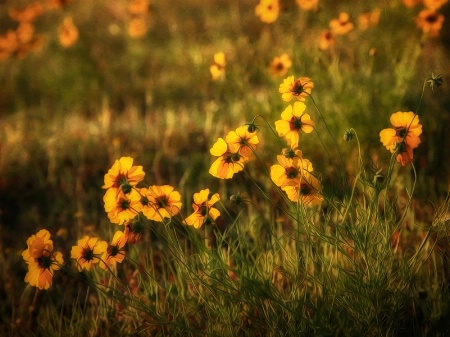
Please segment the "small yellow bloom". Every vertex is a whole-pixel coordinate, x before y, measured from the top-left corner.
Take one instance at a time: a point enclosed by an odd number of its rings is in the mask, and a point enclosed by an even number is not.
[[[203,224],[212,220],[215,221],[220,214],[220,211],[213,207],[216,202],[220,200],[219,194],[217,193],[213,194],[210,199],[209,196],[210,192],[209,189],[205,189],[193,195],[194,202],[192,206],[194,211],[190,216],[185,219],[185,224],[198,228],[202,226]]]
[[[292,66],[292,61],[290,57],[285,53],[284,53],[279,56],[274,57],[269,67],[269,72],[273,75],[275,76],[284,77],[288,71]]]
[[[285,137],[288,145],[293,146],[297,146],[299,141],[299,132],[302,131],[306,133],[311,133],[314,129],[314,123],[311,119],[309,114],[305,113],[306,105],[302,102],[295,102],[293,106],[289,105],[282,113],[281,116],[282,119],[275,122],[276,129],[280,137]]]
[[[326,50],[331,48],[336,44],[336,40],[334,37],[333,33],[329,30],[324,30],[321,34],[319,41],[319,49],[322,50]]]
[[[257,137],[256,132],[248,132],[248,126],[244,125],[245,126],[241,126],[234,131],[229,132],[226,137],[226,142],[231,152],[236,152],[240,155],[244,157],[244,160],[248,158],[252,155],[256,148],[256,146],[259,142],[258,135]]]
[[[377,8],[373,10],[373,11],[360,14],[358,18],[359,24],[358,28],[361,30],[366,30],[370,27],[377,26],[379,22],[380,18],[381,10]]]
[[[223,138],[219,138],[210,150],[211,155],[219,157],[213,163],[210,168],[209,173],[215,177],[222,179],[228,179],[232,178],[234,174],[239,172],[243,170],[244,166],[245,158],[237,152],[239,148],[235,148],[235,152],[231,152],[229,146]]]
[[[104,197],[104,206],[108,216],[111,222],[121,225],[126,221],[134,218],[141,210],[143,206],[141,202],[141,195],[134,188],[129,194],[125,194],[120,190],[117,195],[113,192],[117,191],[113,189],[109,189],[106,193]]]
[[[438,36],[443,24],[444,20],[444,16],[438,13],[433,10],[427,9],[423,9],[416,18],[416,24],[423,32],[429,36],[434,37]]]
[[[259,17],[262,22],[269,23],[273,23],[278,18],[279,14],[279,1],[277,0],[260,0],[259,4],[255,7],[255,14]]]
[[[307,11],[312,10],[316,11],[318,8],[319,4],[319,0],[296,0],[297,5],[303,10]]]
[[[225,74],[226,58],[224,53],[223,52],[219,52],[215,54],[214,55],[214,61],[212,65],[210,67],[210,72],[213,80],[218,80],[224,78]]]
[[[123,249],[127,241],[125,234],[121,231],[116,231],[111,242],[107,247],[103,254],[101,259],[103,263],[100,263],[100,267],[103,269],[108,270],[108,268],[114,270],[117,263],[122,263],[125,256],[125,250]]]
[[[137,184],[144,179],[145,174],[142,166],[133,166],[133,158],[129,157],[121,157],[120,159],[115,161],[113,165],[104,176],[104,185],[101,187],[104,189],[115,189],[110,193],[118,195],[120,190],[121,191],[126,194],[130,193]]]
[[[306,171],[302,178],[297,185],[290,185],[281,187],[286,193],[289,199],[294,202],[300,202],[306,206],[312,206],[319,205],[323,201],[323,197],[320,193],[321,185],[318,179],[311,174]]]
[[[293,158],[288,158],[283,155],[278,155],[277,158],[279,164],[272,165],[270,171],[270,175],[272,180],[276,185],[280,187],[291,186],[295,186],[299,185],[300,180],[307,174],[313,171],[312,163],[308,160],[301,157],[301,151],[297,149],[296,153],[299,155]]]
[[[314,88],[314,84],[309,77],[301,77],[297,79],[293,76],[288,76],[279,87],[279,91],[282,95],[282,99],[287,102],[291,100],[294,96],[300,101],[304,101],[306,97],[310,94],[312,89]]]
[[[167,185],[162,186],[151,186],[148,188],[143,188],[139,190],[143,198],[143,205],[142,212],[148,219],[156,221],[162,222],[164,218],[170,218],[175,215],[178,214],[182,206],[180,192],[174,191],[174,187]]]
[[[27,250],[23,251],[22,256],[25,261],[37,259],[42,256],[46,252],[51,252],[53,249],[53,242],[50,238],[50,234],[48,230],[42,229],[36,234],[29,237],[27,241],[27,246],[28,246]]]
[[[68,16],[64,18],[63,22],[60,26],[58,32],[59,30],[59,41],[62,46],[66,48],[68,48],[74,45],[78,39],[79,35],[78,28],[74,25],[72,17]]]
[[[333,19],[331,20],[329,25],[332,32],[337,35],[345,35],[351,31],[352,29],[353,31],[354,26],[352,22],[350,22],[349,14],[345,12],[341,12],[338,19]]]
[[[90,270],[94,264],[100,262],[101,257],[107,249],[108,245],[106,241],[100,241],[99,238],[86,236],[77,242],[77,246],[73,246],[71,252],[71,258],[76,260],[77,266],[79,271],[82,271],[83,269]]]

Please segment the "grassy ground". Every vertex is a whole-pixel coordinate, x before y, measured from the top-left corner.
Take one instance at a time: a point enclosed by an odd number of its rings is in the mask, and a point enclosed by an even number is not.
[[[262,23],[254,12],[257,1],[152,1],[147,14],[130,13],[129,1],[78,0],[54,9],[41,0],[44,10],[33,21],[35,43],[27,53],[16,52],[0,62],[0,187],[1,331],[7,335],[156,335],[260,336],[297,335],[444,336],[448,334],[449,300],[448,196],[450,179],[448,149],[450,88],[447,82],[450,66],[449,19],[437,37],[426,37],[414,22],[423,4],[408,9],[401,1],[320,1],[318,11],[302,11],[294,1],[280,1],[281,11],[275,23]],[[174,219],[163,224],[150,222],[143,243],[130,247],[117,279],[99,271],[78,274],[70,265],[70,249],[82,235],[97,235],[108,241],[119,226],[109,224],[103,205],[103,178],[115,159],[130,155],[146,172],[145,185],[172,185],[181,193],[185,217],[191,212],[192,194],[206,187],[221,196],[221,218],[197,230]],[[326,199],[320,207],[309,209],[287,202],[264,173],[274,163],[282,147],[261,118],[256,159],[231,180],[220,180],[207,173],[213,159],[208,151],[218,138],[261,114],[272,127],[286,106],[277,89],[287,75],[308,76],[314,81],[313,97],[327,125],[308,100],[308,111],[316,122],[316,132],[302,138],[300,148],[320,174]],[[28,237],[43,228],[50,230],[57,250],[62,252],[69,267],[55,274],[52,288],[38,293],[23,281],[27,267],[21,256]],[[414,166],[390,165],[390,154],[380,142],[379,132],[389,126],[389,116],[396,111],[418,111],[423,129],[420,146],[414,150]],[[344,10],[356,27],[346,35],[337,36],[334,48],[319,50],[321,32]],[[31,2],[4,1],[0,3],[0,35],[18,27],[10,8]],[[79,36],[69,48],[61,45],[57,31],[67,15],[72,17]],[[285,52],[293,59],[286,76],[273,76],[268,69],[272,60]],[[225,78],[213,81],[209,69],[216,53],[222,51],[226,57]],[[380,8],[380,22],[364,30],[359,26],[358,15]],[[128,32],[130,21],[145,16],[148,27],[143,37],[133,38]],[[373,179],[373,165],[392,180],[379,191],[361,178]],[[444,84],[432,92],[427,85],[421,101],[423,83],[432,73],[444,75]],[[227,200],[239,191],[251,202],[237,208]],[[345,129],[356,129],[360,147],[343,139]],[[439,9],[448,19],[449,4]],[[347,177],[348,184],[336,179],[341,173]],[[107,291],[96,283],[108,283]]]

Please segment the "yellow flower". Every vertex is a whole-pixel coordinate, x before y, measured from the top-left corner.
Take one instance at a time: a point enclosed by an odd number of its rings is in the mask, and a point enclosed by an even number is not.
[[[321,185],[318,179],[311,174],[306,171],[302,178],[297,185],[289,186],[285,186],[281,187],[286,193],[289,199],[294,202],[300,202],[306,206],[314,206],[319,204],[323,201],[323,197],[320,193]]]
[[[143,205],[142,212],[148,219],[156,221],[162,222],[164,218],[170,218],[175,215],[178,214],[182,206],[180,192],[174,191],[174,187],[167,185],[162,186],[151,186],[148,188],[143,188],[139,190],[143,198]]]
[[[292,158],[289,158],[284,155],[278,155],[277,158],[279,164],[272,165],[270,171],[270,175],[272,180],[276,185],[280,187],[289,186],[297,186],[304,175],[308,173],[313,171],[312,163],[308,160],[302,158],[302,154],[300,150],[296,150],[296,156]]]
[[[322,50],[326,50],[334,46],[336,42],[336,40],[333,35],[333,33],[329,30],[324,30],[321,34],[319,41],[319,49]]]
[[[358,28],[361,30],[365,30],[373,26],[377,26],[379,22],[381,11],[379,8],[377,8],[373,10],[373,11],[360,14],[358,18],[359,24]]]
[[[433,37],[438,36],[443,24],[444,20],[444,15],[434,12],[434,10],[427,9],[423,9],[416,18],[416,24],[423,32],[429,36]]]
[[[288,71],[292,66],[292,61],[290,57],[285,53],[284,53],[279,56],[274,57],[274,58],[271,63],[269,69],[269,71],[272,75],[277,76],[284,77]]]
[[[190,216],[185,219],[185,224],[198,228],[202,226],[203,224],[212,220],[214,221],[221,213],[215,208],[213,206],[220,198],[217,192],[208,199],[210,193],[209,189],[204,189],[199,192],[194,194],[193,198],[194,202],[192,206],[194,211]]]
[[[78,39],[79,35],[77,27],[74,25],[72,17],[68,16],[64,18],[63,22],[60,26],[58,32],[59,30],[59,41],[62,46],[66,48],[70,47],[74,45]]]
[[[332,32],[337,35],[344,35],[350,32],[354,27],[353,23],[350,22],[349,18],[349,14],[345,12],[341,12],[338,19],[333,19],[331,20],[329,25]]]
[[[76,260],[77,266],[79,271],[82,271],[83,269],[90,270],[94,264],[99,262],[102,255],[107,249],[108,245],[106,241],[100,241],[99,238],[86,236],[77,242],[77,246],[73,246],[71,252],[71,258]]]
[[[383,129],[380,133],[380,140],[386,148],[392,153],[397,152],[397,161],[405,165],[412,160],[412,150],[418,146],[420,142],[420,138],[419,137],[422,132],[422,126],[419,122],[419,117],[412,112],[403,112],[399,111],[391,115],[390,120],[393,128]]]
[[[133,166],[133,158],[129,157],[121,157],[120,159],[115,161],[113,165],[104,176],[104,185],[101,187],[104,189],[109,189],[111,188],[116,189],[115,193],[118,194],[120,188],[123,193],[127,194],[131,192],[132,188],[136,186],[139,182],[143,180],[145,175],[142,166]]]
[[[125,234],[121,231],[116,231],[111,242],[107,247],[103,254],[101,259],[103,263],[99,264],[101,268],[106,270],[111,269],[115,269],[117,263],[122,263],[125,256],[125,250],[123,249],[127,241]]]
[[[210,66],[210,70],[212,77],[213,80],[217,80],[222,78],[225,76],[225,72],[226,60],[225,55],[223,52],[219,52],[215,54],[214,55],[214,63]]]
[[[29,237],[27,241],[27,246],[28,246],[27,250],[23,251],[22,255],[25,261],[38,259],[46,252],[51,252],[53,249],[53,242],[50,238],[50,234],[48,230],[42,229],[36,234]]]
[[[228,179],[232,178],[234,174],[243,170],[245,158],[237,152],[239,150],[235,148],[236,152],[231,152],[228,145],[224,139],[219,138],[210,150],[211,155],[219,157],[213,163],[210,168],[209,173],[215,177],[222,179]]]
[[[295,102],[293,106],[289,105],[282,113],[281,116],[282,119],[275,122],[276,129],[280,137],[285,137],[288,145],[294,146],[298,145],[299,139],[299,131],[302,131],[306,133],[311,133],[314,129],[314,124],[309,115],[310,114],[304,113],[306,106],[303,102]]]
[[[437,10],[449,1],[447,0],[423,0],[423,3],[426,8],[432,10],[436,11]]]
[[[255,7],[255,14],[259,17],[261,21],[266,23],[270,23],[274,22],[278,18],[279,12],[279,1],[277,0],[260,0],[259,4]]]
[[[291,100],[294,96],[300,101],[304,101],[306,97],[310,94],[312,89],[314,88],[314,84],[309,77],[301,77],[295,80],[294,76],[288,76],[279,87],[279,91],[282,95],[282,99],[287,102]]]
[[[115,189],[108,189],[104,197],[104,207],[111,222],[121,225],[126,221],[134,218],[142,209],[141,196],[135,189],[131,190],[131,193],[125,194],[120,190],[117,195]]]
[[[297,5],[303,10],[307,11],[312,10],[318,10],[319,0],[296,0]]]
[[[148,27],[148,18],[145,16],[140,16],[131,19],[128,24],[128,28],[127,29],[128,33],[131,38],[139,38],[143,37],[147,33]]]
[[[255,150],[256,146],[259,142],[256,132],[248,132],[248,126],[244,125],[239,127],[234,131],[229,132],[226,137],[226,142],[231,151],[232,152],[236,152],[240,155],[244,157],[244,160],[248,158],[252,155]]]

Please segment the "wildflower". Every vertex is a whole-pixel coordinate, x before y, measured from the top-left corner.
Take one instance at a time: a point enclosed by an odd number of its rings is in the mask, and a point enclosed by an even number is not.
[[[162,186],[151,186],[148,188],[143,188],[139,190],[145,202],[143,204],[142,212],[148,219],[156,221],[162,222],[164,218],[170,218],[175,215],[178,214],[182,206],[180,192],[174,191],[174,187],[167,185]]]
[[[299,131],[302,131],[306,133],[311,133],[314,129],[314,123],[311,119],[309,114],[305,113],[306,105],[302,102],[295,102],[293,106],[290,105],[282,112],[281,117],[282,119],[275,122],[276,129],[280,137],[285,137],[287,141],[288,145],[294,146],[298,145],[299,139]]]
[[[0,36],[0,61],[8,58],[15,52],[19,45],[18,46],[18,41],[16,32],[12,30],[8,30],[7,32],[1,35]]]
[[[345,141],[347,142],[351,142],[355,137],[355,131],[352,129],[348,129],[344,132],[344,136],[343,136]]]
[[[375,26],[377,26],[379,22],[381,11],[379,8],[377,8],[373,10],[373,11],[360,14],[358,18],[359,24],[358,28],[361,30],[366,30],[370,27]]]
[[[292,61],[290,57],[285,53],[284,53],[279,56],[274,57],[274,58],[271,63],[269,69],[269,71],[272,75],[277,76],[284,77],[288,71],[292,66]]]
[[[142,166],[133,166],[133,158],[129,157],[121,157],[120,159],[115,161],[113,165],[104,176],[104,185],[101,187],[104,189],[108,189],[112,188],[118,190],[120,189],[123,193],[128,194],[138,183],[144,179],[145,174],[143,170]]]
[[[139,242],[141,240],[146,228],[145,224],[139,216],[137,216],[131,220],[127,220],[124,224],[125,228],[124,233],[126,239],[129,244],[135,244]]]
[[[90,270],[94,264],[99,262],[102,255],[107,249],[108,245],[106,241],[101,241],[96,237],[92,237],[87,236],[77,241],[77,246],[73,246],[71,250],[71,258],[76,260],[77,266],[79,271],[82,271],[83,269]]]
[[[225,55],[223,52],[219,52],[214,54],[214,62],[210,67],[210,71],[213,80],[217,80],[222,78],[225,76],[225,72],[226,60]]]
[[[353,23],[349,21],[349,14],[345,12],[341,12],[339,15],[338,19],[332,19],[329,24],[331,30],[334,34],[339,35],[345,35],[351,31],[354,27]]]
[[[17,39],[20,44],[27,44],[33,41],[34,33],[35,30],[33,24],[32,24],[28,22],[21,22],[17,28],[16,35],[17,33]]]
[[[336,40],[334,37],[333,33],[329,30],[324,30],[321,34],[319,41],[319,49],[322,50],[327,50],[334,46],[336,42]]]
[[[296,0],[297,5],[303,10],[307,11],[312,10],[318,10],[319,0]]]
[[[288,148],[283,148],[281,152],[284,157],[291,159],[296,158],[294,157],[302,158],[302,151],[297,149],[298,147],[298,145],[296,143],[295,145]]]
[[[103,199],[104,201],[104,207],[111,222],[121,225],[126,221],[131,219],[135,217],[142,209],[141,196],[134,188],[129,194],[124,194],[121,190],[116,195],[114,189],[109,189],[106,193]]]
[[[422,132],[422,126],[419,122],[419,117],[412,112],[399,112],[401,111],[391,114],[390,121],[394,128],[383,129],[380,133],[380,140],[386,148],[392,153],[397,153],[397,161],[401,163],[404,166],[412,160],[412,150],[418,146],[420,142],[419,136]]]
[[[279,12],[279,1],[277,0],[260,0],[259,4],[255,7],[255,14],[259,17],[261,21],[266,23],[270,23],[274,22],[278,18]]]
[[[434,87],[438,87],[442,85],[443,81],[443,75],[441,74],[436,75],[436,76],[432,73],[431,77],[427,79],[427,81],[425,82],[429,83],[430,86],[433,93],[434,93]]]
[[[438,36],[443,24],[444,20],[444,15],[437,13],[433,10],[427,9],[423,9],[416,18],[416,25],[426,34],[433,37]]]
[[[133,15],[140,15],[145,14],[148,12],[149,8],[149,0],[131,0],[128,5],[128,12]]]
[[[148,20],[146,16],[140,16],[131,19],[128,24],[128,29],[127,27],[128,35],[132,38],[139,38],[143,37],[147,33],[148,27]]]
[[[220,213],[217,209],[212,206],[220,199],[220,198],[218,193],[213,194],[209,200],[210,189],[204,189],[199,192],[194,194],[193,198],[194,202],[192,205],[194,212],[189,216],[185,219],[184,223],[188,225],[193,226],[197,228],[201,227],[204,223],[216,220]]]
[[[244,126],[241,126],[234,131],[229,132],[226,137],[226,142],[232,151],[237,153],[245,158],[249,158],[253,153],[257,144],[260,142],[255,132],[249,132],[248,127]]]
[[[272,180],[276,185],[280,187],[289,186],[296,186],[306,173],[312,172],[313,168],[312,163],[308,160],[301,157],[301,151],[298,149],[300,157],[288,158],[282,155],[278,155],[277,158],[279,164],[272,165],[270,169],[270,175]]]
[[[449,1],[447,0],[423,0],[423,5],[424,3],[425,8],[436,11],[437,10]]]
[[[300,202],[306,206],[314,206],[319,204],[323,201],[323,197],[319,192],[321,188],[321,185],[319,180],[311,174],[306,171],[302,178],[297,185],[281,186],[282,190],[285,191],[289,199],[294,202]]]
[[[115,268],[117,263],[122,263],[125,256],[125,250],[123,249],[127,241],[125,234],[121,231],[116,231],[111,242],[107,247],[103,254],[101,259],[103,263],[99,264],[102,269],[108,270],[108,268],[113,269]]]
[[[234,152],[231,151],[229,146],[223,138],[219,138],[210,150],[211,155],[218,157],[210,167],[209,173],[215,177],[222,179],[228,179],[232,178],[234,174],[243,170],[244,166],[244,162],[245,158],[238,153],[238,149]]]
[[[53,243],[50,239],[50,233],[44,229],[28,238],[27,243],[28,248],[22,252],[22,256],[28,266],[28,270],[24,280],[32,286],[38,287],[40,289],[48,289],[52,284],[52,278],[55,270],[59,270],[64,261],[61,252],[53,252]]]
[[[300,101],[304,101],[307,96],[311,94],[311,91],[314,85],[310,78],[306,77],[301,77],[295,80],[294,76],[289,76],[291,77],[285,78],[283,82],[279,87],[279,91],[282,95],[282,99],[287,102],[291,100],[294,96]]]
[[[62,46],[66,48],[70,47],[74,45],[78,39],[79,34],[78,31],[77,27],[74,25],[73,20],[70,16],[66,16],[63,21],[59,28],[59,41]]]
[[[44,9],[41,3],[37,1],[36,1],[23,8],[24,9],[20,9],[13,7],[8,10],[8,12],[9,16],[14,20],[22,23],[25,22],[29,23],[34,21],[36,18],[44,13]]]

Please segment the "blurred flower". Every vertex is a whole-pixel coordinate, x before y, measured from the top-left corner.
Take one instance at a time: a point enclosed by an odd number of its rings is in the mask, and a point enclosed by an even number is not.
[[[449,1],[447,0],[423,0],[423,5],[424,3],[425,8],[436,11],[437,10]]]
[[[299,139],[299,131],[302,131],[306,133],[311,133],[314,129],[314,123],[311,119],[309,114],[305,113],[306,105],[302,102],[296,102],[292,105],[294,106],[290,105],[282,112],[281,117],[282,119],[275,122],[276,129],[280,137],[285,137],[287,142],[289,146],[294,146],[298,145]]]
[[[16,31],[16,33],[17,39],[20,44],[26,44],[31,42],[34,36],[34,32],[35,30],[33,24],[27,22],[23,22],[21,23],[20,23]]]
[[[73,1],[71,0],[47,0],[47,8],[52,9],[59,9],[64,7],[68,5]]]
[[[193,198],[194,202],[192,206],[194,211],[190,216],[185,219],[185,224],[199,228],[205,223],[212,220],[216,220],[220,213],[217,209],[212,206],[221,199],[220,198],[218,193],[213,194],[209,200],[210,189],[204,189],[199,192],[194,194]]]
[[[274,58],[271,63],[269,69],[269,71],[272,75],[277,76],[284,77],[292,65],[292,61],[290,57],[285,53],[282,54],[282,55],[274,57]]]
[[[279,91],[282,95],[282,99],[287,102],[291,100],[294,96],[300,101],[304,101],[307,96],[311,93],[312,88],[314,88],[314,84],[309,77],[301,77],[295,80],[294,76],[290,76],[283,80],[283,82],[279,87]]]
[[[136,17],[131,19],[128,24],[128,30],[127,30],[130,37],[135,38],[139,38],[143,37],[147,33],[148,27],[148,18],[145,16],[139,16],[141,17]]]
[[[156,221],[162,222],[164,218],[170,218],[175,215],[178,214],[182,206],[180,192],[174,191],[174,187],[167,185],[162,186],[151,186],[148,188],[143,188],[139,190],[145,202],[143,204],[142,212],[148,219]]]
[[[142,209],[141,196],[134,188],[131,192],[125,195],[121,190],[116,195],[114,189],[109,189],[106,193],[103,199],[104,201],[104,207],[111,222],[121,225],[125,222],[129,220],[134,218]]]
[[[59,41],[62,46],[66,48],[68,48],[74,45],[78,39],[79,35],[77,27],[74,25],[72,17],[68,16],[66,16],[63,21],[58,30],[59,32]]]
[[[128,12],[133,15],[139,15],[148,13],[150,2],[149,0],[130,0],[129,4],[128,5]]]
[[[411,8],[422,2],[422,0],[402,0],[403,3],[406,7]]]
[[[101,187],[104,189],[115,189],[116,194],[121,190],[124,194],[130,193],[133,188],[141,181],[144,179],[145,174],[142,166],[133,166],[133,158],[129,157],[121,157],[120,159],[115,161],[113,165],[104,176],[104,185]]]
[[[15,7],[12,7],[8,9],[8,13],[11,18],[16,21],[21,22],[31,22],[35,20],[36,18],[44,13],[44,8],[40,2],[38,1],[37,1],[30,4],[24,8],[23,9],[19,9]]]
[[[427,81],[425,82],[429,83],[430,86],[433,93],[434,93],[434,87],[438,87],[442,85],[443,81],[443,75],[441,74],[436,75],[436,76],[432,73],[431,77],[427,79]]]
[[[7,32],[2,35],[0,35],[0,61],[9,58],[17,49],[19,45],[16,32],[13,30],[8,30]]]
[[[443,24],[444,20],[444,16],[429,9],[423,9],[416,18],[416,25],[426,34],[433,37],[438,36]]]
[[[313,171],[312,163],[308,160],[300,157],[288,158],[283,155],[278,155],[277,158],[279,164],[272,165],[270,169],[270,175],[272,180],[276,185],[280,187],[289,186],[297,186],[305,174]]]
[[[279,13],[279,1],[277,0],[260,0],[259,4],[255,7],[255,14],[259,17],[261,21],[267,23],[271,23],[275,21],[278,17]]]
[[[116,231],[111,242],[107,247],[103,254],[101,259],[103,263],[99,264],[101,268],[107,270],[109,268],[113,270],[115,269],[117,263],[122,263],[125,256],[125,250],[123,249],[127,241],[125,234],[121,231]]]
[[[341,12],[338,19],[332,19],[329,24],[330,28],[333,33],[333,34],[340,35],[344,35],[350,32],[354,27],[353,23],[349,21],[349,14],[345,12]]]
[[[102,255],[107,249],[108,245],[106,241],[101,241],[96,237],[92,237],[87,236],[77,241],[77,246],[73,246],[71,250],[71,258],[76,260],[77,267],[79,271],[82,271],[83,269],[90,270],[94,264],[99,262]]]
[[[323,201],[323,197],[320,193],[321,188],[321,184],[319,180],[311,174],[306,172],[300,181],[299,184],[291,186],[283,186],[281,190],[285,191],[289,199],[294,202],[300,202],[306,206],[312,206],[319,205]]]
[[[222,78],[225,76],[225,72],[226,60],[225,55],[223,52],[219,52],[214,54],[214,62],[210,67],[210,71],[213,80],[217,80]]]
[[[318,10],[319,0],[296,0],[297,5],[303,10],[307,11],[310,10]]]
[[[319,49],[322,50],[326,50],[334,46],[336,42],[336,40],[333,35],[333,33],[329,30],[324,30],[321,34],[319,42]]]
[[[366,30],[370,27],[375,26],[377,26],[379,22],[381,11],[379,8],[377,8],[373,10],[373,11],[360,14],[358,18],[359,24],[358,28],[361,30]]]
[[[412,150],[418,146],[420,142],[419,136],[422,132],[422,126],[419,122],[419,117],[412,112],[399,112],[401,111],[391,114],[390,121],[394,128],[383,129],[380,133],[380,140],[386,148],[392,153],[397,153],[397,161],[401,163],[404,166],[412,160]]]
[[[248,127],[244,125],[239,127],[234,131],[229,132],[226,137],[226,142],[231,151],[232,152],[236,152],[240,155],[244,157],[244,160],[248,158],[252,155],[256,148],[256,146],[259,142],[258,135],[257,137],[256,132],[249,132]]]
[[[211,155],[218,157],[210,167],[209,173],[215,177],[222,179],[228,179],[232,178],[234,174],[243,170],[244,166],[244,162],[245,158],[238,153],[237,154],[238,149],[231,153],[229,146],[223,138],[219,138],[210,150]]]

